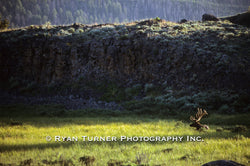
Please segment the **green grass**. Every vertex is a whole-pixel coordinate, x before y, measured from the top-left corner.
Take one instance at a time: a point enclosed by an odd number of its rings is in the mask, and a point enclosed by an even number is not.
[[[189,126],[188,115],[173,116],[143,115],[139,115],[131,113],[108,113],[108,111],[96,110],[84,110],[68,111],[59,106],[54,105],[50,106],[31,106],[17,105],[15,106],[1,106],[0,129],[0,163],[9,164],[17,164],[24,163],[25,160],[32,159],[32,165],[85,165],[78,160],[84,156],[92,156],[96,159],[93,164],[97,166],[108,165],[107,163],[123,163],[123,165],[137,165],[141,164],[154,165],[182,165],[189,166],[201,165],[209,161],[222,159],[231,160],[247,165],[249,164],[250,152],[249,153],[250,142],[249,138],[250,134],[249,129],[250,124],[247,118],[250,114],[223,115],[213,114],[202,121],[210,126],[210,130],[200,132],[195,130]],[[156,142],[132,142],[128,141],[96,142],[82,141],[81,136],[98,136],[104,137],[111,136],[119,138],[123,136],[131,137],[136,136],[182,136],[185,138],[188,136],[200,136],[205,141],[197,142],[180,141]],[[79,137],[77,142],[54,142],[55,136]],[[236,124],[246,126],[249,130],[241,132],[232,132],[228,128],[234,128]],[[50,112],[55,112],[57,113],[39,115],[46,110]],[[217,133],[216,128],[227,128],[227,129]],[[54,138],[50,141],[46,141],[46,136],[50,136]],[[59,117],[60,110],[65,112]]]

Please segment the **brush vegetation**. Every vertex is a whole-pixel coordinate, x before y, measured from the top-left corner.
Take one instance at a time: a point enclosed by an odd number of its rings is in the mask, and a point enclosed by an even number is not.
[[[212,113],[202,121],[210,126],[210,130],[197,131],[190,127],[189,114],[185,113],[170,116],[154,115],[139,115],[135,113],[127,111],[95,110],[91,109],[81,110],[65,110],[63,106],[57,105],[29,106],[25,105],[9,105],[0,107],[1,120],[0,123],[0,164],[24,165],[28,163],[32,165],[118,165],[188,165],[192,166],[197,165],[201,165],[212,160],[217,160],[221,159],[232,160],[247,165],[249,161],[250,155],[249,148],[250,144],[249,135],[250,135],[249,128],[250,124],[248,118],[250,113],[227,115]],[[130,137],[135,136],[183,136],[184,138],[188,136],[201,136],[204,142],[190,142],[186,141],[178,142],[126,142],[117,141],[109,142],[96,142],[82,141],[81,136],[95,136],[102,137],[113,136],[119,138],[122,136]],[[54,136],[78,137],[78,142],[54,142]],[[46,141],[46,136],[52,136],[52,141]],[[194,109],[193,114],[196,114]]]

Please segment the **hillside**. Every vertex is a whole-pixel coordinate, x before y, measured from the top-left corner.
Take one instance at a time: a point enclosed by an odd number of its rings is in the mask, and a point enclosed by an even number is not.
[[[64,104],[70,108],[78,108],[85,104],[93,109],[93,103],[110,107],[120,108],[114,104],[108,105],[101,101],[122,103],[125,101],[136,100],[141,108],[155,106],[160,102],[160,109],[167,108],[171,110],[186,109],[190,110],[202,105],[206,108],[226,110],[230,112],[235,111],[249,111],[250,53],[250,32],[249,28],[234,24],[227,21],[189,22],[179,24],[156,18],[152,19],[124,24],[101,24],[95,25],[75,24],[67,26],[53,26],[49,25],[31,26],[25,28],[9,30],[0,33],[0,64],[1,90],[13,93],[16,99],[17,95],[46,96],[65,95],[70,97],[53,98],[48,100]],[[133,102],[123,106],[127,109],[133,109],[138,106]],[[6,104],[7,97],[3,96],[2,103]],[[43,103],[39,97],[34,103]],[[12,97],[10,101],[16,101]],[[146,98],[152,96],[156,98]],[[74,99],[75,103],[70,103]],[[26,99],[30,101],[34,99]]]
[[[4,32],[0,34],[2,39],[0,44],[1,60],[1,79],[6,81],[11,78],[24,78],[27,80],[46,85],[57,82],[71,82],[79,80],[81,78],[94,78],[98,79],[107,78],[121,81],[125,83],[148,82],[154,82],[158,84],[166,83],[170,86],[181,88],[193,86],[203,89],[218,88],[239,89],[244,90],[249,88],[248,84],[249,78],[249,58],[250,50],[248,46],[250,41],[249,36],[249,29],[244,27],[226,22],[189,22],[182,24],[167,22],[157,18],[138,22],[134,22],[126,24],[110,24],[90,25],[76,24],[69,26],[52,26],[48,25],[38,26],[32,26],[22,29]]]
[[[247,10],[250,5],[250,0],[200,0],[199,1],[193,0],[117,0],[70,0],[72,1],[64,0],[9,0],[7,1],[0,1],[0,16],[5,19],[6,17],[10,22],[10,27],[21,27],[35,24],[36,25],[46,24],[46,22],[50,22],[54,25],[70,24],[76,22],[85,24],[102,23],[108,23],[131,22],[137,20],[159,17],[169,21],[178,21],[182,19],[195,20],[200,20],[200,16],[205,13],[210,13],[219,17],[233,15]]]

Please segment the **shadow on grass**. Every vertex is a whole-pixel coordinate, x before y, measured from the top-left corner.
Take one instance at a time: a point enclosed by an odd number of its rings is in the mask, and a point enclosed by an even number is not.
[[[163,112],[145,112],[110,110],[93,109],[75,110],[66,110],[60,105],[40,105],[36,106],[22,105],[8,105],[6,106],[0,106],[0,120],[1,118],[0,126],[13,126],[27,124],[38,127],[49,127],[47,126],[61,127],[66,125],[70,125],[74,124],[79,125],[85,125],[89,126],[94,125],[103,125],[113,123],[131,124],[152,123],[166,120],[169,121],[181,121],[185,123],[191,123],[190,119],[189,121],[190,114],[176,111],[175,114],[170,114],[167,112],[161,111]],[[210,125],[228,126],[239,125],[244,125],[248,128],[250,128],[250,123],[249,118],[250,113],[238,114],[218,114],[211,112],[213,113],[209,113],[208,117],[202,119],[202,123]]]

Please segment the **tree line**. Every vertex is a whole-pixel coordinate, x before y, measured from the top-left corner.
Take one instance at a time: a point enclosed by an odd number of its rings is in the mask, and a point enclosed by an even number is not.
[[[52,25],[65,24],[70,24],[75,22],[84,24],[103,23],[118,23],[157,17],[171,21],[178,21],[184,18],[191,20],[199,20],[204,13],[210,13],[219,16],[231,15],[240,12],[246,11],[250,4],[249,0],[175,0],[69,0],[5,0],[0,1],[0,14],[4,19],[8,19],[10,23],[10,27],[20,27],[30,25],[39,25],[50,21]]]

